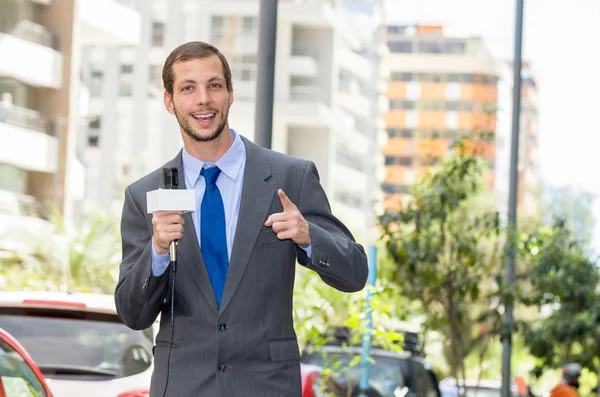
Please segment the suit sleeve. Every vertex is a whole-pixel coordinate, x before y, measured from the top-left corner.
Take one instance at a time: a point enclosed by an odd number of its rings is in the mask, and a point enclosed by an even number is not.
[[[125,198],[121,222],[122,256],[119,273],[119,280],[115,290],[115,301],[118,314],[121,320],[129,327],[133,329],[144,329],[150,327],[158,317],[164,300],[167,294],[169,277],[170,272],[166,272],[160,276],[154,276],[152,272],[152,235],[147,225],[145,215],[132,196],[130,186],[125,190]]]
[[[354,292],[359,291],[365,286],[368,275],[367,257],[362,246],[356,242],[347,227],[332,214],[328,200],[319,180],[318,172],[314,163],[309,161],[304,174],[298,205],[299,210],[308,223],[311,241],[312,253],[310,259],[300,247],[296,247],[298,261],[302,265],[318,273],[322,280],[329,285],[343,292]]]

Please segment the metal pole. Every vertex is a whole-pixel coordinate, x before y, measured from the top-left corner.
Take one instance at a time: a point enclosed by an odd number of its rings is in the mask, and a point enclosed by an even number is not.
[[[505,270],[505,288],[513,289],[516,261],[516,245],[518,174],[519,140],[520,126],[521,96],[522,41],[524,0],[516,0],[516,18],[515,23],[516,27],[514,47],[513,81],[512,129],[510,167],[509,198],[508,219],[507,260]],[[502,342],[503,346],[502,363],[502,397],[511,397],[511,371],[512,335],[514,323],[513,314],[513,302],[512,295],[506,303],[503,319],[503,326],[504,332]]]
[[[366,397],[365,392],[369,389],[370,367],[371,363],[370,360],[372,341],[372,316],[373,308],[371,303],[373,295],[373,288],[375,285],[377,277],[377,248],[374,246],[370,246],[369,251],[368,266],[369,270],[367,284],[367,289],[365,301],[365,331],[362,337],[361,377],[360,382],[360,393],[359,397]]]
[[[261,0],[259,22],[260,26],[259,33],[258,67],[255,118],[255,142],[260,145],[267,148],[271,148],[272,136],[273,107],[274,97],[274,85],[276,42],[277,20],[277,12],[278,0]]]

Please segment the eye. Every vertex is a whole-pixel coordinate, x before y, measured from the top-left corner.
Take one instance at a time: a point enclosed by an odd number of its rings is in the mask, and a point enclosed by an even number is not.
[[[185,86],[180,90],[183,91],[188,91],[192,89],[192,86],[191,86],[187,85],[189,86]]]
[[[219,83],[213,83],[209,86],[212,88],[220,88],[223,86]]]

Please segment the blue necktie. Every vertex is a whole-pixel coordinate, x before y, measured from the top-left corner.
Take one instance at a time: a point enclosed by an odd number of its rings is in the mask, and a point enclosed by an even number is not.
[[[218,304],[220,305],[227,273],[228,269],[228,258],[226,234],[226,227],[224,206],[220,192],[216,184],[216,182],[221,170],[216,166],[210,168],[201,170],[201,175],[205,176],[206,188],[201,205],[201,250],[205,264],[216,298]]]

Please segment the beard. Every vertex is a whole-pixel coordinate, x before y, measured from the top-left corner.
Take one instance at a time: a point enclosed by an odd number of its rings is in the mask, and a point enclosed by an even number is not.
[[[180,114],[176,108],[173,103],[173,109],[177,120],[182,130],[191,138],[197,142],[209,142],[214,140],[218,138],[222,133],[225,128],[227,121],[229,109],[229,105],[227,105],[219,123],[215,129],[207,136],[201,135],[195,131],[190,122],[184,115]],[[215,113],[215,118],[221,113],[214,109],[210,109],[208,110]]]

